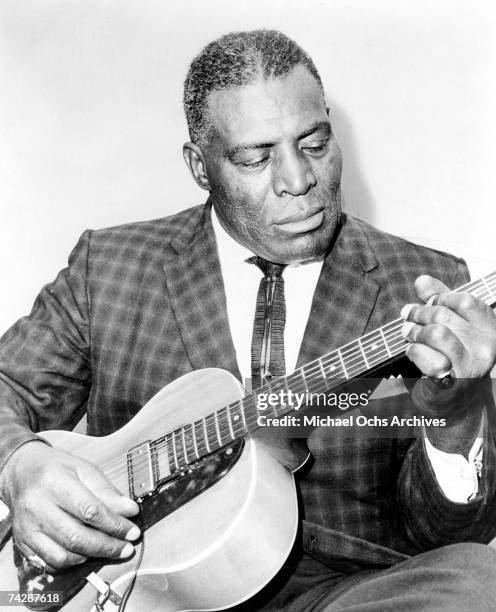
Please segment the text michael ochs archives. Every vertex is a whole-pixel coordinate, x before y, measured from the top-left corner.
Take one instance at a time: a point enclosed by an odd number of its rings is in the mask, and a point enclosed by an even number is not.
[[[332,417],[328,415],[303,414],[299,415],[291,414],[285,414],[281,416],[270,416],[266,414],[258,414],[257,423],[260,427],[271,426],[280,426],[287,427],[302,426],[306,427],[325,426],[346,427],[361,426],[384,427],[416,427],[423,426],[446,427],[446,418],[430,418],[422,416],[416,416],[402,417],[397,415],[386,417],[359,415],[351,414],[347,416]],[[369,395],[365,393],[328,393],[330,394],[304,392],[300,393],[289,390],[281,390],[277,392],[257,394],[257,407],[259,412],[269,411],[277,414],[277,409],[282,409],[286,412],[297,411],[303,408],[312,407],[337,408],[343,411],[352,408],[359,408],[367,406],[369,402]]]

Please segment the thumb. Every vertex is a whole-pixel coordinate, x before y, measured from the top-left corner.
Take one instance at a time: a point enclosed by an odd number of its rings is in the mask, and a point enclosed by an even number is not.
[[[420,275],[415,281],[414,285],[415,291],[419,299],[425,303],[433,296],[442,294],[450,291],[449,288],[440,281],[428,275]]]

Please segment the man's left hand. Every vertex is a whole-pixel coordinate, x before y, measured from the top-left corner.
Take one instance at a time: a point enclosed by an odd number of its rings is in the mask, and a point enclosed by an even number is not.
[[[496,316],[491,308],[481,300],[467,293],[452,293],[441,281],[425,275],[419,277],[415,282],[415,290],[419,298],[426,304],[432,296],[437,296],[433,305],[407,305],[402,310],[402,315],[406,320],[402,332],[410,344],[407,350],[407,356],[425,375],[436,378],[445,376],[449,372],[456,379],[472,379],[481,378],[487,375],[496,362]]]
[[[443,283],[429,276],[420,276],[415,283],[416,293],[425,305],[406,305],[401,314],[406,321],[401,332],[410,343],[406,355],[428,378],[419,379],[411,390],[412,401],[420,413],[445,418],[445,427],[427,427],[426,431],[431,443],[439,449],[451,453],[459,453],[467,457],[480,428],[481,416],[489,388],[487,375],[496,362],[496,317],[491,308],[478,299],[466,293],[451,293]],[[448,388],[433,382],[447,376]]]

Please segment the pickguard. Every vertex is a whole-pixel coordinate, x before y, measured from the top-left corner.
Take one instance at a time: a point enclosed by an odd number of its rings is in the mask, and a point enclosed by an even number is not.
[[[209,455],[195,463],[189,465],[187,471],[174,474],[159,486],[156,492],[140,501],[141,511],[135,521],[143,531],[155,524],[212,486],[226,475],[235,464],[241,455],[244,445],[244,439],[240,439],[224,447],[219,452]],[[67,602],[86,584],[86,577],[92,572],[97,572],[105,565],[118,564],[119,562],[101,558],[90,559],[83,564],[52,574],[34,566],[22,556],[14,543],[14,561],[17,567],[20,593],[58,591],[63,593],[62,601]],[[25,602],[26,607],[33,610],[59,610],[61,605],[50,605],[39,601],[35,603]]]

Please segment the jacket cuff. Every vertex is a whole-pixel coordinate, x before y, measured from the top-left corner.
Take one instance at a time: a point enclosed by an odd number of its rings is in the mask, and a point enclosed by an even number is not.
[[[488,542],[496,533],[496,511],[495,486],[496,456],[494,438],[486,433],[483,452],[484,459],[478,492],[472,500],[464,503],[453,502],[445,496],[438,482],[426,451],[423,438],[417,440],[410,448],[404,462],[399,476],[398,487],[399,503],[408,540],[420,551],[463,541]]]

